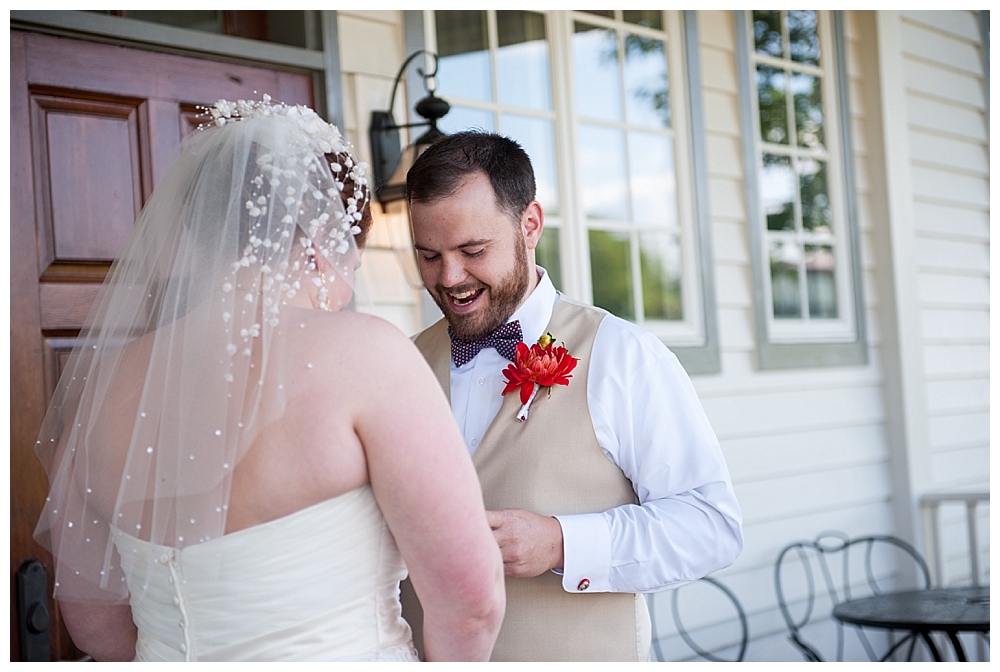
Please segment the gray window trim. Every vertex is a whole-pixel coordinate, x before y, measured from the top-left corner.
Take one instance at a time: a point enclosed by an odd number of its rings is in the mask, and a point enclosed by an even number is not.
[[[721,370],[717,320],[714,265],[708,186],[707,155],[703,106],[697,15],[697,11],[682,11],[684,41],[684,65],[686,71],[687,93],[694,192],[694,217],[695,247],[698,253],[704,334],[704,344],[699,346],[669,346],[689,375],[717,373]],[[405,11],[404,16],[404,33],[407,54],[424,47],[423,11]],[[440,318],[440,313],[424,289],[422,306],[424,320],[427,324]],[[409,91],[420,91],[421,81],[410,75],[407,82]]]
[[[702,96],[702,86],[697,11],[681,11],[683,24],[686,77],[692,170],[695,245],[698,252],[703,322],[704,344],[699,346],[669,346],[689,375],[717,373],[721,371],[715,284],[715,268],[708,187],[708,179],[705,118]]]
[[[748,36],[748,11],[735,11],[736,47],[739,73],[741,120],[743,131],[744,178],[752,275],[757,353],[759,369],[780,369],[856,365],[868,363],[866,318],[863,292],[855,178],[848,77],[845,60],[843,15],[841,11],[832,11],[835,61],[840,122],[842,162],[846,199],[847,238],[851,256],[851,272],[855,315],[856,339],[850,342],[806,343],[788,344],[770,342],[767,330],[767,311],[771,304],[766,292],[762,251],[764,245],[759,204],[759,187],[756,156],[756,136],[754,131],[752,89]]]

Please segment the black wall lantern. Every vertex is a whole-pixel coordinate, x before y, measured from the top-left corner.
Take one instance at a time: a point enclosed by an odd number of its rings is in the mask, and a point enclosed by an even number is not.
[[[405,198],[406,192],[405,180],[407,172],[422,150],[439,138],[445,135],[437,127],[437,121],[448,113],[450,106],[446,101],[435,96],[435,78],[438,67],[438,54],[425,50],[418,50],[408,56],[402,65],[394,82],[388,111],[372,111],[370,131],[376,199],[383,204]],[[396,125],[392,113],[397,88],[409,64],[419,55],[427,55],[433,58],[434,65],[433,72],[425,73],[421,68],[417,69],[428,95],[415,104],[415,112],[428,121]],[[399,128],[429,127],[425,132],[403,151],[400,147]]]

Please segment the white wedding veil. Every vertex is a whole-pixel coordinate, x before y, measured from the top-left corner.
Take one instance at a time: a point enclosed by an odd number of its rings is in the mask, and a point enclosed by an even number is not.
[[[303,372],[289,369],[277,344],[281,330],[301,327],[289,315],[289,304],[338,310],[349,301],[359,252],[355,239],[368,198],[363,165],[353,161],[339,132],[306,107],[275,104],[266,95],[261,102],[218,101],[205,128],[196,131],[143,210],[101,290],[54,393],[35,448],[51,483],[35,536],[54,555],[56,598],[125,604],[130,594],[112,536],[125,533],[159,546],[182,549],[224,535],[233,469],[261,430],[285,412],[285,384]]]

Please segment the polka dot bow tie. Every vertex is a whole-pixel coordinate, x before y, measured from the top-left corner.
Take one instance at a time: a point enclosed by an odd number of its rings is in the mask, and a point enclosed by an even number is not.
[[[490,334],[474,341],[466,341],[455,334],[449,326],[448,332],[451,340],[451,351],[453,360],[459,368],[476,356],[482,349],[492,347],[496,349],[499,354],[510,361],[514,361],[516,347],[518,343],[522,342],[522,332],[518,319],[503,325]]]

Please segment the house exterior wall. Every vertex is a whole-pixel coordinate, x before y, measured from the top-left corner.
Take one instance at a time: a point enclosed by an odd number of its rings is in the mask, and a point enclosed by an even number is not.
[[[371,153],[368,131],[372,110],[387,110],[398,70],[408,54],[404,52],[403,11],[386,11],[338,10],[338,31],[341,59],[341,73],[344,96],[344,133],[360,155],[370,161]],[[374,223],[358,278],[355,306],[359,311],[375,314],[395,324],[410,336],[421,329],[419,278],[411,248],[409,225],[404,203],[393,203],[384,208],[373,206]],[[394,114],[397,123],[406,123],[410,104],[407,88],[401,84],[396,95]]]
[[[909,11],[899,14],[907,119],[907,141],[911,174],[920,330],[926,386],[927,442],[930,490],[975,489],[989,491],[989,213],[989,128],[979,27],[976,12],[929,12]],[[946,582],[968,579],[968,560],[965,554],[965,522],[961,510],[945,511],[942,530]],[[981,514],[982,539],[989,540],[986,512]]]
[[[744,516],[745,550],[733,566],[716,574],[742,599],[753,639],[747,657],[754,660],[800,660],[800,656],[787,641],[785,625],[777,608],[773,577],[774,565],[782,546],[795,540],[812,539],[822,530],[837,529],[852,535],[893,533],[888,455],[879,350],[878,303],[871,291],[870,216],[866,216],[864,200],[859,205],[866,306],[870,328],[869,361],[865,365],[761,372],[757,367],[746,208],[743,197],[743,172],[735,28],[732,12],[698,12],[709,153],[709,173],[723,370],[718,375],[694,377],[694,383],[723,447]],[[852,96],[854,135],[865,122],[863,102]],[[847,43],[856,39],[853,16],[846,17]],[[852,77],[860,77],[858,61],[849,51],[848,64]],[[864,145],[855,141],[855,150],[863,157]]]
[[[920,543],[914,498],[927,490],[962,487],[989,488],[989,265],[989,182],[987,114],[977,15],[973,12],[844,13],[845,48],[850,104],[856,178],[864,306],[868,323],[868,362],[862,365],[771,371],[758,370],[743,172],[735,27],[732,11],[701,11],[698,16],[721,363],[719,374],[694,376],[694,384],[723,446],[744,515],[745,549],[735,565],[717,574],[740,598],[750,620],[750,660],[799,660],[776,604],[773,565],[783,545],[835,528],[851,535],[894,534]],[[386,107],[395,67],[403,61],[401,12],[339,12],[345,98],[345,130],[366,155],[365,127],[370,110]],[[369,250],[365,263],[378,268],[369,274],[371,302],[358,308],[383,315],[411,334],[419,327],[418,292],[399,278],[404,274],[398,257],[378,259]],[[964,548],[964,523],[958,514],[945,513],[943,535],[948,549]],[[691,655],[668,622],[661,627],[661,645],[668,658]],[[724,644],[728,625],[704,615],[704,633]],[[960,577],[968,559],[956,550],[947,555],[947,576]],[[888,35],[899,39],[891,54],[870,40]],[[669,622],[668,593],[654,598],[655,609]],[[900,403],[896,396],[917,385],[916,403]],[[405,234],[405,215],[398,211],[387,218]],[[913,311],[906,313],[907,292],[912,292]],[[398,245],[398,235],[379,244]],[[897,171],[906,171],[906,180],[893,179]],[[886,77],[895,66],[902,77]]]

